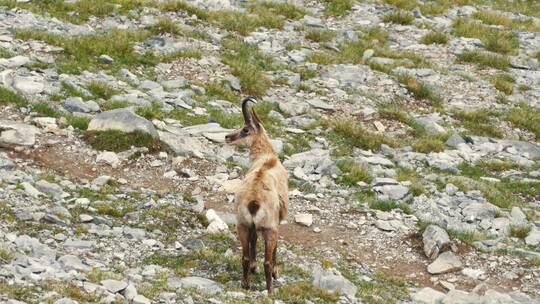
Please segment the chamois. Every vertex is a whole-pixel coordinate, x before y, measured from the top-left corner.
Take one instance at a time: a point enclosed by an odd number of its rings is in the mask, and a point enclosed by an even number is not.
[[[249,102],[257,103],[253,97],[245,97],[242,102],[242,109],[244,124],[242,128],[226,136],[226,142],[230,144],[248,146],[249,150],[250,167],[241,185],[236,192],[235,197],[237,216],[237,230],[241,244],[243,273],[242,287],[249,290],[249,273],[256,273],[256,252],[257,232],[261,232],[265,245],[265,254],[264,269],[268,294],[272,294],[272,278],[277,279],[276,257],[277,251],[278,225],[287,216],[288,202],[288,175],[278,158],[273,148],[260,119],[253,108],[249,111],[248,106]]]

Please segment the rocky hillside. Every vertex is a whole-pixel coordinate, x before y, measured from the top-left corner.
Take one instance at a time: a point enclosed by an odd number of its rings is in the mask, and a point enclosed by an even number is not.
[[[169,0],[0,0],[0,303],[424,303],[540,303],[540,2],[532,0],[300,0],[285,2],[210,0],[181,1]],[[235,230],[233,193],[249,166],[246,151],[224,145],[224,134],[242,125],[239,102],[246,95],[258,96],[257,109],[290,176],[290,215],[281,227],[278,255],[279,275],[274,296],[267,297],[262,274],[256,275],[250,291],[240,288],[241,269],[239,245]]]

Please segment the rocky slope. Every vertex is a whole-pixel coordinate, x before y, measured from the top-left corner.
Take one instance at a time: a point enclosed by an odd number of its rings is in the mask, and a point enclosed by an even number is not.
[[[534,1],[494,1],[472,0],[434,1],[396,0],[267,2],[114,0],[104,1],[0,1],[0,303],[364,303],[540,303],[540,7]],[[278,256],[280,272],[274,297],[266,296],[262,275],[257,275],[251,291],[240,289],[241,271],[239,245],[235,234],[233,193],[249,165],[246,152],[223,144],[226,133],[242,124],[238,101],[248,93],[262,100],[256,107],[290,176],[290,215],[281,229]]]

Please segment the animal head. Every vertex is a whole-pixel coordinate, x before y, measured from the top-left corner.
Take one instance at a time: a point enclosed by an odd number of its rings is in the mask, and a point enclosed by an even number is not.
[[[242,112],[244,120],[243,126],[239,129],[225,136],[226,143],[236,145],[242,145],[251,146],[255,139],[259,136],[265,132],[260,119],[252,107],[250,111],[248,108],[248,102],[257,103],[256,99],[252,97],[245,97],[242,102]]]

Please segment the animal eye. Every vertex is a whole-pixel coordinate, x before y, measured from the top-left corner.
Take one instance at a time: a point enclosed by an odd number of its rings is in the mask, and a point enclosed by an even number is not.
[[[242,132],[246,134],[249,132],[249,129],[246,127],[242,129]]]

